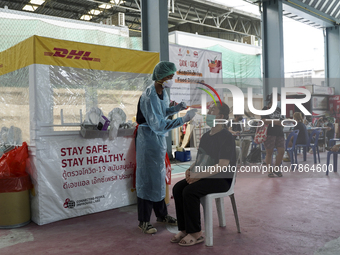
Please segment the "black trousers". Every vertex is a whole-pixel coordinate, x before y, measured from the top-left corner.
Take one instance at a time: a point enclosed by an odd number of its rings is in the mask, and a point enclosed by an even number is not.
[[[195,233],[201,231],[200,203],[200,198],[208,194],[215,193],[226,192],[229,190],[230,186],[229,182],[225,179],[216,179],[209,178],[207,179],[201,179],[198,181],[191,184],[188,184],[186,180],[182,180],[175,184],[173,188],[173,194],[175,202],[177,222],[178,222],[178,231],[185,231],[188,233]]]
[[[158,202],[155,202],[137,197],[138,215],[138,221],[143,222],[150,222],[151,212],[152,214],[152,209],[154,210],[156,217],[163,217],[167,215],[168,214],[167,207],[165,203],[164,199]]]

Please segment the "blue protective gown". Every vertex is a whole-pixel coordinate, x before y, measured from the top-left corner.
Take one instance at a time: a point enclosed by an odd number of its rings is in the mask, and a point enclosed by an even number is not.
[[[174,107],[169,107],[169,98],[165,90],[163,90],[163,101],[158,96],[154,84],[152,84],[146,88],[140,99],[140,109],[147,123],[139,125],[136,140],[136,158],[137,162],[136,177],[136,189],[138,197],[147,200],[155,202],[162,201],[165,197],[165,176],[166,172],[165,163],[165,157],[167,148],[165,134],[169,131],[184,124],[182,118],[178,118],[173,120],[168,120],[166,117],[175,113]]]

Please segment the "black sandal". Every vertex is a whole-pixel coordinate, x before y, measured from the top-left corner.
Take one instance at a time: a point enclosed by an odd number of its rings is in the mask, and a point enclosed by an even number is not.
[[[157,217],[157,222],[165,223],[170,225],[177,226],[177,219],[176,219],[169,215],[167,215],[163,217]]]
[[[278,171],[274,171],[274,174],[278,176],[278,177],[282,177],[282,175],[283,177],[282,172]]]

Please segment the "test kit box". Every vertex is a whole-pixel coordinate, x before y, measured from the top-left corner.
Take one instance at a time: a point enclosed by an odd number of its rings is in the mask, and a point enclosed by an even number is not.
[[[186,151],[180,152],[181,151],[176,151],[175,154],[175,158],[180,161],[183,162],[190,161],[191,159],[191,155],[190,151]]]

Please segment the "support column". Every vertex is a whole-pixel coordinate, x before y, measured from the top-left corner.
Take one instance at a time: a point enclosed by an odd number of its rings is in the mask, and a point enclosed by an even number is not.
[[[168,0],[141,0],[141,18],[143,50],[147,51],[160,52],[160,61],[169,61],[169,51],[168,28]],[[166,139],[167,143],[167,151],[170,159],[174,158],[172,157],[172,139],[171,132],[168,132],[168,135]],[[168,88],[166,91],[170,97],[170,92]]]
[[[272,93],[272,87],[284,87],[284,60],[283,37],[283,29],[282,6],[282,0],[270,0],[262,3],[262,25],[263,59],[263,68],[264,94],[264,99],[268,94]]]
[[[168,29],[168,0],[141,0],[142,36],[143,50],[148,51],[160,52],[160,61],[169,61],[169,52]]]
[[[325,29],[325,77],[327,82],[327,86],[335,87],[335,95],[340,95],[340,67],[340,32],[339,25],[335,27],[329,27]]]

